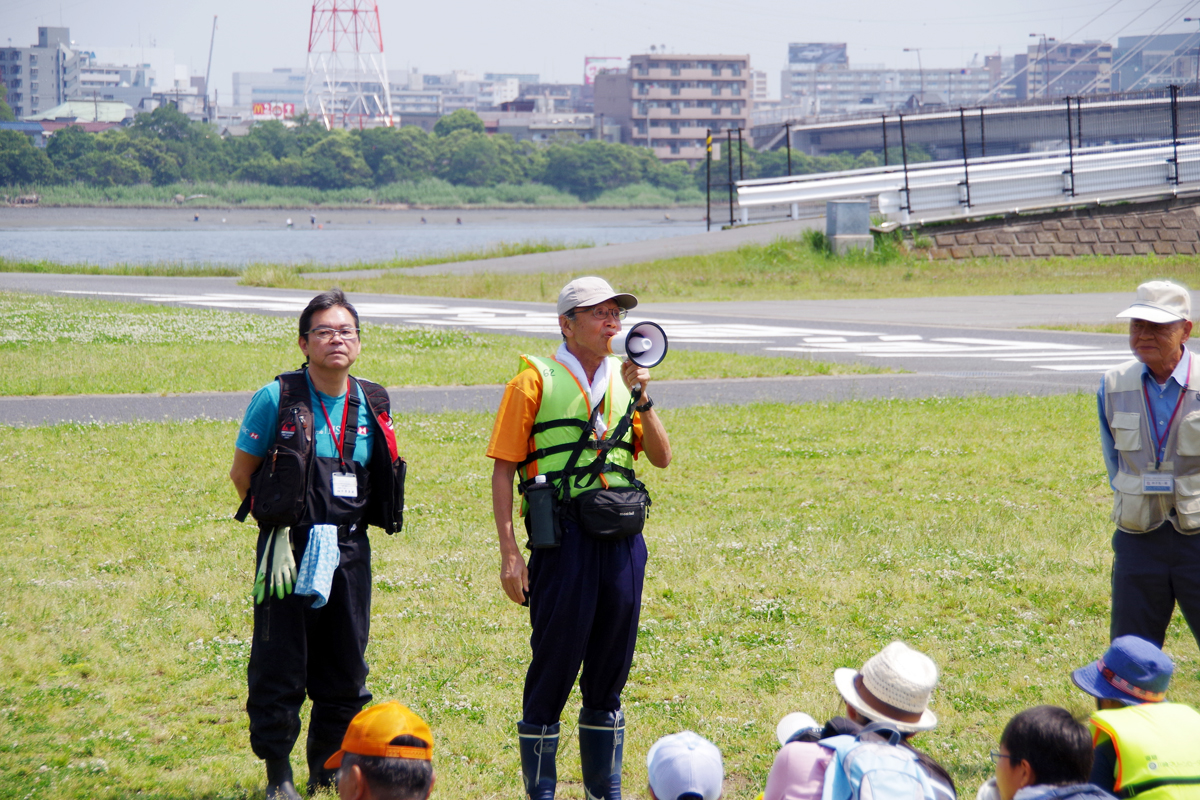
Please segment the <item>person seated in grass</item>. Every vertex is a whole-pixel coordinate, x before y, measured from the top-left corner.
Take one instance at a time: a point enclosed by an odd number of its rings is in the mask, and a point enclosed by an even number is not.
[[[336,769],[337,792],[341,800],[428,800],[435,781],[432,763],[433,736],[423,719],[395,700],[373,706],[358,713],[350,723],[340,748],[325,764],[326,769]]]
[[[660,738],[649,750],[647,756],[647,770],[650,796],[651,800],[718,800],[723,794],[723,761],[719,749],[709,741],[689,730]]]
[[[807,714],[791,714],[782,720],[776,732],[783,746],[777,755],[768,778],[763,800],[817,800],[821,797],[825,771],[832,759],[832,752],[815,744],[818,740],[843,734],[857,735],[869,724],[880,723],[900,734],[901,745],[915,754],[938,800],[956,800],[956,789],[948,771],[931,757],[913,747],[910,741],[916,734],[936,728],[937,718],[928,706],[938,679],[937,667],[929,657],[898,641],[890,644],[867,661],[860,670],[841,668],[835,670],[834,682],[845,704],[846,716],[832,718],[819,730]],[[886,737],[869,731],[863,740],[886,741]]]
[[[1151,642],[1133,635],[1117,637],[1101,658],[1072,672],[1075,685],[1096,699],[1097,711],[1090,720],[1093,735],[1094,759],[1090,777],[1092,783],[1114,794],[1146,800],[1200,800],[1200,713],[1185,705],[1166,701],[1166,693],[1174,668],[1172,660]]]
[[[1020,712],[1008,722],[1000,738],[999,749],[990,753],[995,766],[995,776],[983,785],[977,795],[977,800],[1112,800],[1112,795],[1088,781],[1093,761],[1091,739],[1085,727],[1066,710],[1055,706],[1043,705]]]

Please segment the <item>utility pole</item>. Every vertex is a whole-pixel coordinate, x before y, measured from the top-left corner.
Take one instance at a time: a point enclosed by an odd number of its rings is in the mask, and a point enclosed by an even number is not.
[[[210,41],[210,49],[206,71],[204,90],[205,91],[204,104],[205,122],[211,122],[209,102],[209,83],[211,75],[211,68],[213,51],[213,47],[215,43],[215,34],[217,26],[217,16],[214,14],[213,26]]]
[[[915,52],[917,55],[919,68],[920,88],[920,101],[919,105],[923,105],[925,101],[925,88],[922,63],[920,54],[921,48],[904,48],[904,52]]]

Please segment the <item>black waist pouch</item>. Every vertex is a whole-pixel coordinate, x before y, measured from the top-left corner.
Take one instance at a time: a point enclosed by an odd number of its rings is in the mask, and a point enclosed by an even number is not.
[[[250,502],[249,512],[262,524],[277,527],[298,525],[304,512],[306,496],[306,480],[305,467],[301,456],[293,451],[276,445],[269,450],[262,463],[251,478],[251,485],[247,498]]]
[[[606,541],[619,541],[642,532],[651,502],[648,492],[637,487],[619,487],[587,491],[572,499],[572,512],[582,531],[591,538]]]

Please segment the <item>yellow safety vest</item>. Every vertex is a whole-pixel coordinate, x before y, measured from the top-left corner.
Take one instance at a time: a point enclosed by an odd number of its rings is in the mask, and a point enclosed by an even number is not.
[[[1117,759],[1114,793],[1119,797],[1143,800],[1200,800],[1200,713],[1184,704],[1162,702],[1098,711],[1091,718],[1094,746],[1109,740],[1113,743]]]
[[[590,417],[591,409],[587,392],[567,367],[555,359],[521,355],[520,370],[536,369],[542,378],[542,397],[533,428],[534,449],[518,467],[522,484],[530,481],[537,475],[545,475],[548,480],[566,488],[564,499],[592,489],[636,485],[633,467],[634,453],[632,424],[628,425],[618,440],[611,440],[631,403],[631,393],[620,377],[620,360],[610,356],[609,386],[600,408],[607,426],[605,443],[611,445],[603,464],[596,466],[598,440],[593,432],[590,445],[582,450],[572,470],[572,475],[564,478],[563,473]]]

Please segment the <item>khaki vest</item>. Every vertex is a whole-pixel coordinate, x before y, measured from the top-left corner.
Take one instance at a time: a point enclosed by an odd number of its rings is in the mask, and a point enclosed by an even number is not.
[[[1095,746],[1111,739],[1117,758],[1114,793],[1121,797],[1135,797],[1147,800],[1200,800],[1200,713],[1186,705],[1165,702],[1145,704],[1118,709],[1098,711],[1090,718]]]
[[[522,355],[520,369],[536,369],[542,375],[542,395],[533,431],[535,451],[519,470],[521,481],[527,481],[539,474],[547,474],[553,482],[567,465],[572,450],[589,418],[590,406],[587,393],[567,367],[554,359]],[[578,486],[574,477],[567,479],[568,497],[596,488],[629,486],[633,474],[633,432],[631,424],[620,440],[622,444],[609,451],[606,461],[610,469],[598,475],[583,479]],[[629,407],[631,394],[621,378],[619,358],[610,357],[610,381],[601,410],[607,427],[606,436],[610,436]],[[574,465],[576,469],[588,467],[598,457],[595,448],[585,448]]]
[[[1104,378],[1104,404],[1107,423],[1112,433],[1118,457],[1118,471],[1113,480],[1114,496],[1112,520],[1120,530],[1130,533],[1142,533],[1154,530],[1168,520],[1182,534],[1200,533],[1200,362],[1194,361],[1188,387],[1183,388],[1183,401],[1171,426],[1160,471],[1174,475],[1174,494],[1143,493],[1143,472],[1154,471],[1156,446],[1143,391],[1143,365],[1135,360],[1107,371]]]

